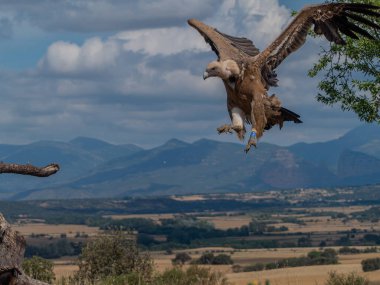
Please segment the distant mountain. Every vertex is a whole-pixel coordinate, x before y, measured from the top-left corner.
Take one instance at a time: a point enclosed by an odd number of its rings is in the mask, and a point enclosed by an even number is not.
[[[0,186],[0,191],[3,198],[19,199],[78,198],[111,197],[196,193],[261,191],[271,189],[279,189],[357,185],[380,183],[380,125],[366,125],[354,129],[338,139],[326,142],[309,144],[301,143],[286,147],[282,147],[260,142],[257,148],[247,155],[243,152],[244,145],[202,139],[193,143],[172,139],[160,146],[146,150],[133,145],[115,145],[95,139],[79,137],[67,143],[57,142],[39,142],[23,146],[0,145],[0,154],[3,161],[23,163],[27,162],[42,165],[52,162],[61,163],[61,170],[57,175],[43,179],[31,177],[21,177],[14,175],[3,175],[3,182]]]
[[[90,152],[98,157],[103,161],[107,161],[114,158],[126,156],[139,151],[143,149],[133,144],[115,145],[97,139],[84,137],[77,137],[69,142],[69,144],[83,151]]]
[[[326,142],[316,143],[299,143],[289,147],[289,150],[309,161],[315,164],[324,166],[335,172],[337,169],[337,163],[341,154],[345,150],[356,150],[375,156],[380,157],[380,126],[373,124],[367,124],[354,129],[350,131],[340,138]]]
[[[340,179],[342,185],[350,185],[371,184],[379,182],[380,166],[380,159],[366,154],[354,151],[346,150],[340,155],[338,162],[338,170],[337,174]]]
[[[25,145],[0,145],[0,161],[24,164],[29,163],[40,166],[44,166],[53,162],[59,163],[61,167],[61,171],[50,177],[42,179],[34,177],[22,176],[11,174],[2,174],[2,180],[0,184],[0,197],[6,198],[12,196],[16,193],[31,189],[38,189],[63,184],[81,177],[90,172],[90,170],[103,163],[118,156],[128,155],[143,149],[133,145],[113,145],[97,140],[86,138],[77,138],[68,143],[52,141],[41,141]]]

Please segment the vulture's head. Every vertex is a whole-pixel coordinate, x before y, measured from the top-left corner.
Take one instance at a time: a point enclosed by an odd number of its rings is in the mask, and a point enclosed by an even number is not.
[[[206,79],[210,77],[219,77],[224,80],[226,80],[232,77],[236,77],[240,75],[240,70],[236,62],[232,60],[227,60],[225,61],[213,61],[208,64],[206,69],[203,75],[203,78]]]

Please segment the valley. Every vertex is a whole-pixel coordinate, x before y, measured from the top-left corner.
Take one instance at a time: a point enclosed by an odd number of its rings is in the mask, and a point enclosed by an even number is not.
[[[13,227],[24,235],[27,241],[26,256],[39,255],[54,261],[57,280],[62,277],[69,276],[77,270],[76,260],[82,246],[97,235],[110,228],[127,230],[143,252],[149,253],[154,261],[157,273],[173,267],[172,261],[178,253],[185,252],[194,261],[204,254],[227,254],[233,261],[233,265],[205,265],[221,272],[232,282],[237,285],[245,285],[251,282],[264,282],[268,279],[274,284],[300,284],[307,285],[322,284],[330,271],[349,273],[355,271],[368,278],[374,284],[380,284],[380,271],[362,272],[361,261],[378,256],[380,251],[380,227],[379,214],[380,208],[379,185],[372,186],[329,189],[310,189],[249,193],[201,194],[184,196],[176,195],[151,198],[106,199],[98,200],[51,200],[7,202],[7,209],[0,204],[0,209],[12,223]],[[276,268],[285,259],[307,256],[311,251],[322,251],[326,249],[336,250],[338,263],[295,267]],[[252,271],[259,264],[271,264],[271,269]]]

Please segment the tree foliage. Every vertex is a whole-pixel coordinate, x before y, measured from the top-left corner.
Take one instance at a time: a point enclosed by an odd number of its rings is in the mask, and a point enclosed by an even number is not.
[[[79,270],[76,276],[79,280],[89,282],[90,284],[94,284],[99,280],[101,280],[110,276],[131,275],[136,275],[139,280],[146,281],[151,279],[153,272],[153,260],[147,255],[140,253],[133,236],[125,232],[115,231],[104,234],[97,237],[83,248],[82,253],[79,257]]]
[[[192,259],[190,255],[184,252],[179,252],[181,253],[177,253],[174,259],[172,259],[172,263],[175,265],[182,265],[186,263],[187,262],[191,261],[191,259]]]
[[[318,61],[309,72],[309,76],[314,77],[318,75],[322,75],[322,79],[319,84],[319,88],[322,92],[318,93],[317,100],[328,105],[339,104],[343,110],[350,110],[356,113],[361,120],[368,122],[375,122],[380,123],[380,39],[379,32],[374,29],[366,27],[377,40],[372,40],[362,37],[358,40],[354,40],[350,38],[346,37],[347,44],[343,46],[341,45],[331,44],[329,49],[323,50]],[[380,6],[380,0],[332,0],[331,2],[348,2],[374,4]],[[380,24],[379,18],[374,17],[370,20]]]
[[[33,256],[32,258],[26,259],[22,262],[22,267],[26,274],[35,279],[38,280],[49,283],[50,285],[55,279],[55,275],[53,271],[53,264],[51,261],[41,258],[42,257]]]
[[[215,256],[213,253],[203,253],[195,262],[196,264],[209,265],[222,265],[222,264],[226,265],[233,264],[233,261],[230,255],[224,254],[220,254]]]

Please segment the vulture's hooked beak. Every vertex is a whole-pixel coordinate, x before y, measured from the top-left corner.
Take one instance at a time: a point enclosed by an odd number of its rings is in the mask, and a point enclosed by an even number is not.
[[[203,79],[206,80],[209,76],[209,74],[206,70],[203,74]]]

